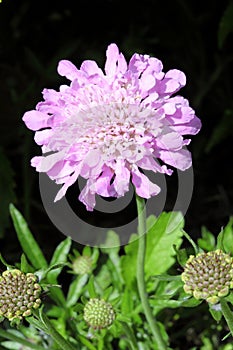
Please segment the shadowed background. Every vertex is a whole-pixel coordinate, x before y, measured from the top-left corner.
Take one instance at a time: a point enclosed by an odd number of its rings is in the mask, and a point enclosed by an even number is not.
[[[233,58],[232,41],[233,5],[227,1],[211,1],[199,2],[192,0],[157,1],[147,0],[138,3],[131,1],[57,1],[3,0],[0,4],[0,62],[1,92],[0,191],[0,244],[2,252],[12,263],[20,254],[8,213],[8,204],[12,201],[27,219],[33,232],[48,256],[59,241],[65,237],[53,225],[48,218],[41,201],[38,180],[38,174],[30,165],[30,158],[41,153],[39,147],[35,145],[32,132],[27,129],[22,121],[23,112],[34,108],[42,98],[41,92],[43,88],[56,88],[67,81],[58,75],[56,70],[59,59],[68,59],[78,66],[85,59],[95,59],[101,68],[104,64],[106,48],[110,43],[115,42],[128,60],[133,53],[149,54],[162,60],[165,71],[175,68],[184,71],[187,77],[187,86],[181,90],[180,94],[186,97],[202,121],[203,126],[201,131],[193,140],[189,148],[192,152],[195,181],[192,201],[186,216],[186,229],[194,238],[200,236],[200,230],[203,225],[216,234],[227,223],[232,212],[233,180],[232,157],[233,103],[232,62]],[[168,195],[165,210],[171,210],[176,193],[176,176],[167,179]],[[82,204],[77,202],[78,191],[75,186],[68,191],[69,200],[76,211],[88,216]]]

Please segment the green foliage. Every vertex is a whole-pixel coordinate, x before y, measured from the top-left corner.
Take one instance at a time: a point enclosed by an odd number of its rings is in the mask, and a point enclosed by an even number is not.
[[[49,267],[44,256],[41,250],[29,229],[27,224],[21,213],[17,210],[13,204],[10,204],[10,212],[13,222],[17,235],[19,241],[25,254],[35,269],[45,268]]]
[[[69,236],[60,242],[55,249],[49,262],[46,259],[22,215],[12,204],[10,210],[18,238],[23,250],[20,261],[14,265],[25,273],[32,272],[37,275],[46,297],[41,308],[34,311],[33,315],[26,318],[27,324],[18,324],[18,329],[12,328],[14,324],[6,326],[6,330],[0,328],[0,339],[3,349],[18,349],[22,347],[40,350],[44,349],[59,350],[87,349],[114,350],[116,343],[119,350],[136,349],[157,349],[151,335],[150,329],[147,323],[137,289],[136,276],[138,241],[137,233],[132,235],[131,242],[121,250],[119,244],[119,238],[116,233],[110,230],[107,234],[105,243],[99,248],[84,247],[79,251],[74,249],[71,255],[72,242]],[[217,238],[205,227],[202,228],[202,237],[198,239],[198,246],[183,229],[184,221],[180,213],[164,213],[158,217],[150,216],[147,220],[148,231],[146,235],[145,278],[149,303],[154,315],[158,320],[159,328],[164,340],[169,343],[169,329],[163,315],[176,318],[171,323],[172,328],[185,314],[185,310],[189,310],[190,315],[186,320],[191,326],[193,318],[197,317],[197,308],[203,305],[202,300],[198,300],[184,292],[182,279],[177,265],[183,268],[188,258],[190,249],[197,253],[202,250],[211,251],[220,248],[233,255],[232,245],[233,239],[233,217],[229,220],[228,224],[222,229]],[[107,329],[97,330],[89,328],[83,318],[83,308],[90,298],[101,298],[112,304],[116,317],[114,323]],[[233,305],[233,291],[225,298],[226,302],[223,311],[220,304],[209,306],[209,313],[212,321],[208,320],[210,326],[213,321],[220,326],[224,323],[225,316],[230,323],[232,317],[229,313],[229,305]],[[88,273],[80,274],[74,274],[72,262],[81,257],[89,257],[92,265]],[[199,334],[203,349],[214,349],[216,341],[206,328]],[[61,273],[70,273],[71,277],[65,285],[60,284]],[[191,249],[182,247],[183,236],[188,239]],[[4,258],[0,256],[1,262],[9,269],[15,268],[6,262]],[[224,346],[218,341],[218,347],[225,350],[228,346]]]
[[[175,253],[174,246],[177,248],[182,244],[182,234],[181,230],[184,224],[180,213],[163,213],[157,218],[151,216],[148,220],[148,226],[150,227],[147,233],[147,249],[145,259],[145,276],[148,281],[150,276],[162,274],[170,268],[175,263]],[[121,266],[123,275],[126,285],[130,288],[134,285],[136,276],[136,266],[137,250],[138,244],[136,235],[132,235],[130,244],[125,247],[126,255],[121,258]]]

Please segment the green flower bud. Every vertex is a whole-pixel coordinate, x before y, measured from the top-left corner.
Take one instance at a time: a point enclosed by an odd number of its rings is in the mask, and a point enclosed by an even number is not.
[[[25,274],[16,268],[11,270],[7,270],[2,273],[0,277],[0,315],[10,320],[11,321],[16,318],[21,319],[26,316],[28,316],[32,313],[32,309],[35,309],[39,307],[41,303],[40,297],[41,291],[41,287],[37,282],[37,278],[34,274],[30,273]]]
[[[230,289],[233,288],[233,258],[229,256],[229,254],[224,253],[220,250],[216,250],[211,252],[198,254],[196,257],[191,255],[188,260],[185,266],[184,271],[181,275],[182,280],[184,283],[183,287],[185,292],[192,295],[197,299],[205,299],[208,303],[215,304],[219,301],[219,298],[223,297],[229,294]]]
[[[94,328],[95,329],[101,329],[109,327],[112,324],[115,319],[115,313],[111,304],[102,299],[92,298],[94,299],[90,299],[87,303],[84,308],[84,319],[90,327]]]
[[[92,269],[92,258],[89,256],[85,256],[85,255],[83,256],[78,256],[72,263],[72,268],[74,273],[77,274],[83,275],[86,274],[91,273]]]

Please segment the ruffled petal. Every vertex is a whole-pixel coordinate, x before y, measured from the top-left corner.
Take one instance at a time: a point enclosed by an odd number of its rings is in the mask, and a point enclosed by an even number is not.
[[[55,202],[59,200],[63,197],[64,197],[66,193],[68,188],[76,182],[77,178],[78,178],[80,173],[79,169],[76,169],[76,170],[68,179],[62,187],[58,192],[54,200],[54,202]]]
[[[22,118],[24,122],[29,129],[34,131],[38,130],[42,128],[48,127],[48,120],[52,117],[49,115],[36,110],[32,110],[27,112],[26,112]]]
[[[68,60],[61,60],[58,65],[57,71],[61,76],[65,76],[68,79],[72,81],[77,78],[79,77],[79,72],[77,68],[73,63]]]
[[[119,197],[123,196],[129,189],[130,172],[127,168],[124,161],[125,160],[119,159],[116,164],[115,171],[115,178],[113,184],[114,187],[118,196]]]
[[[95,197],[95,193],[91,191],[90,190],[90,189],[92,185],[93,181],[89,180],[88,180],[86,185],[81,192],[79,196],[79,200],[85,205],[87,210],[89,211],[93,211],[93,209],[95,206],[96,202]]]
[[[92,60],[87,60],[83,62],[80,68],[80,70],[84,71],[86,73],[90,76],[97,74],[98,75],[103,76],[103,72],[102,71],[98,66],[96,62]]]
[[[132,171],[132,183],[134,184],[136,191],[136,192],[139,196],[147,199],[151,197],[152,196],[156,195],[161,191],[160,187],[150,181],[147,176],[146,176],[137,169],[133,170]]]
[[[107,60],[106,58],[105,69],[106,75],[113,76],[116,74],[117,68],[117,63],[119,56],[119,50],[116,44],[113,43],[108,46],[106,54]]]
[[[170,151],[165,151],[161,150],[160,153],[160,158],[166,163],[176,168],[184,171],[191,167],[192,163],[191,153],[187,150],[182,150],[184,149],[177,151],[174,152]]]

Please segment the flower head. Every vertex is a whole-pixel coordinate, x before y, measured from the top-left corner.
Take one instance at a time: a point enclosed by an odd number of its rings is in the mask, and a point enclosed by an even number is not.
[[[25,274],[16,268],[11,270],[7,270],[2,273],[0,277],[0,316],[7,318],[11,321],[14,319],[22,319],[22,317],[28,316],[32,313],[32,309],[35,309],[39,307],[41,303],[41,301],[39,297],[41,293],[41,287],[37,282],[37,278],[34,274],[30,273]]]
[[[44,172],[58,184],[63,184],[56,197],[55,201],[63,197],[68,189],[80,176],[86,179],[86,185],[81,192],[79,198],[86,206],[87,210],[94,210],[96,194],[106,197],[121,197],[128,191],[131,180],[138,195],[144,198],[148,198],[159,193],[160,189],[156,184],[152,183],[142,171],[147,170],[171,175],[172,171],[166,164],[181,170],[185,170],[191,166],[191,157],[190,152],[184,148],[191,141],[183,136],[198,133],[201,124],[187,100],[180,96],[172,96],[186,84],[186,78],[183,72],[174,69],[164,73],[161,61],[148,55],[134,54],[128,64],[116,44],[111,44],[107,49],[107,56],[104,72],[100,69],[95,61],[88,60],[83,62],[79,70],[70,61],[64,60],[60,61],[58,67],[58,73],[71,81],[70,85],[62,85],[59,91],[48,89],[43,90],[44,101],[38,103],[36,109],[25,113],[23,119],[28,128],[35,131],[35,142],[42,147],[43,155],[32,159],[32,164],[38,172]]]
[[[199,253],[196,257],[190,256],[185,266],[184,271],[181,276],[184,283],[184,289],[186,293],[191,294],[197,299],[205,299],[208,303],[214,304],[218,302],[220,297],[224,297],[228,294],[230,289],[233,288],[233,258],[219,250],[206,253]]]
[[[73,272],[76,274],[84,275],[85,274],[91,273],[92,269],[92,266],[93,262],[91,257],[86,255],[80,255],[73,260],[72,264]]]
[[[101,329],[109,327],[113,322],[115,319],[115,313],[111,304],[102,299],[95,298],[91,298],[87,303],[84,308],[84,319],[90,327],[94,328],[95,329]]]

